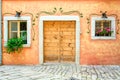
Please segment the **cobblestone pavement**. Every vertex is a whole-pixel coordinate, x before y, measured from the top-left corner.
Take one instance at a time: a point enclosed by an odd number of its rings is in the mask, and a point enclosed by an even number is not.
[[[120,80],[120,65],[101,65],[97,66],[97,65],[95,66],[91,65],[87,66],[89,65],[83,65],[79,66],[81,65],[71,64],[45,64],[43,65],[28,66],[14,65],[6,65],[0,66],[0,80]]]

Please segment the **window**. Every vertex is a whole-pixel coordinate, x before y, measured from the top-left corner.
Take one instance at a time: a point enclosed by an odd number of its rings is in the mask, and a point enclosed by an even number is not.
[[[23,43],[26,44],[27,44],[27,21],[9,21],[9,27],[8,25],[9,30],[8,35],[8,39],[12,38],[16,38],[21,37],[23,39]]]
[[[95,23],[95,36],[111,36],[111,35],[113,31],[111,31],[111,21],[109,20],[96,20]]]
[[[4,17],[4,43],[5,41],[4,45],[6,46],[8,39],[13,38],[21,37],[23,40],[24,45],[22,46],[27,47],[29,47],[31,42],[30,40],[31,32],[31,22],[30,17],[27,16],[18,18],[16,17],[15,17],[8,16]]]
[[[92,17],[91,27],[92,25],[91,32],[92,34],[91,35],[92,39],[115,39],[115,18],[113,17],[109,17],[105,19],[100,17]]]

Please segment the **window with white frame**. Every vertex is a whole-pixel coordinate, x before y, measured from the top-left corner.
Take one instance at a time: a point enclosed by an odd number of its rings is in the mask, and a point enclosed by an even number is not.
[[[23,40],[24,45],[22,46],[27,47],[29,47],[31,43],[30,39],[31,33],[31,20],[29,16],[18,17],[10,16],[5,16],[4,19],[4,43],[5,41],[4,45],[6,46],[7,42],[10,38],[17,38],[21,37]]]
[[[92,17],[91,20],[91,35],[92,39],[115,39],[116,38],[115,31],[116,33],[115,28],[115,17],[102,18],[100,17]]]

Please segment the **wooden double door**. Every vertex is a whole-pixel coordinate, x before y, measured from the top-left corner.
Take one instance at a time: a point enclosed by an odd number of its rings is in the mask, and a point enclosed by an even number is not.
[[[43,22],[44,28],[44,52],[43,50],[44,54],[44,62],[75,62],[75,28],[76,22],[74,21],[45,21]]]

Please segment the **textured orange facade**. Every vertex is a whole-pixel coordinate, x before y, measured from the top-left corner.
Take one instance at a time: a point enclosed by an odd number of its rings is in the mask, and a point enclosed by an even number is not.
[[[84,0],[78,0],[74,1],[70,0],[71,1],[66,0],[64,1],[56,0],[58,1],[52,0],[44,0],[46,1],[40,0],[29,0],[31,1],[25,0],[16,1],[14,0],[3,0],[2,5],[2,13],[15,13],[15,11],[21,11],[24,13],[29,12],[36,16],[37,13],[41,11],[47,11],[49,12],[53,10],[55,6],[58,10],[61,6],[62,7],[64,11],[78,10],[78,11],[83,13],[83,18],[80,19],[80,26],[82,34],[81,32],[80,36],[80,64],[100,65],[105,64],[103,65],[114,64],[120,64],[120,34],[117,34],[116,35],[116,39],[114,40],[92,40],[91,37],[91,33],[87,33],[88,29],[87,28],[88,25],[86,20],[92,12],[93,13],[99,14],[100,11],[107,11],[107,14],[117,14],[119,19],[120,19],[120,1],[118,0]],[[3,64],[39,64],[39,35],[39,31],[38,27],[39,23],[39,19],[36,19],[34,27],[35,31],[35,40],[32,40],[31,38],[31,47],[25,48],[24,49],[20,54],[8,54],[4,52],[5,50],[3,45],[3,51],[2,60]],[[61,15],[59,12],[54,15]],[[39,16],[43,15],[47,15],[45,14],[42,14]],[[33,36],[33,30],[31,35]],[[3,42],[4,44],[4,40],[2,38]],[[76,15],[78,14],[74,14],[72,15]],[[120,31],[118,32],[120,33]],[[90,27],[91,29],[91,26]]]

